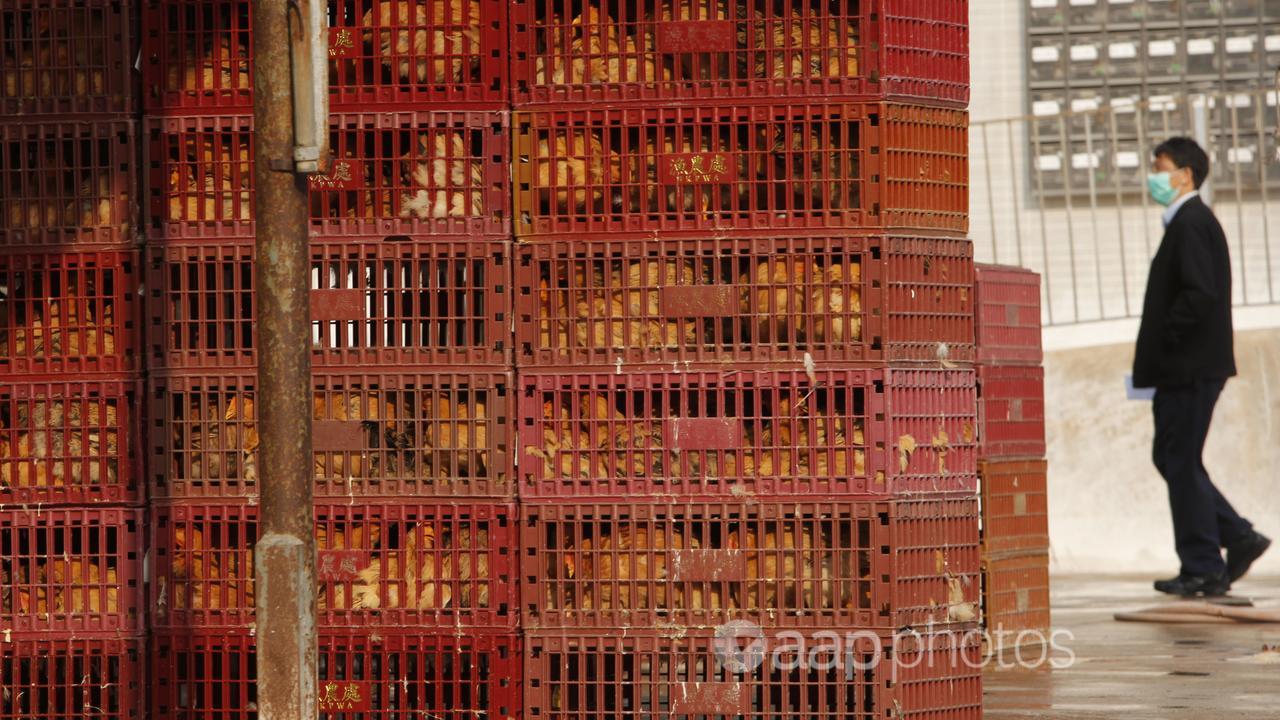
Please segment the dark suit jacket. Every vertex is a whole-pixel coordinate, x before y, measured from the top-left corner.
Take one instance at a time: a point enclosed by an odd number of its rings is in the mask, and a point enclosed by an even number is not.
[[[1224,231],[1213,213],[1198,197],[1193,197],[1180,208],[1168,227],[1150,268],[1133,369],[1133,384],[1138,387],[1171,387],[1189,384],[1199,380],[1224,380],[1236,374],[1233,345],[1231,273],[1228,246]]]

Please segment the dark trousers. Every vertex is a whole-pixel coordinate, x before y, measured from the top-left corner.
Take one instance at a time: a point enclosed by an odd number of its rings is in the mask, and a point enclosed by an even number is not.
[[[1190,385],[1157,389],[1153,405],[1155,428],[1152,460],[1167,483],[1171,508],[1176,547],[1181,563],[1181,574],[1200,576],[1215,576],[1226,572],[1221,549],[1245,537],[1252,529],[1251,524],[1237,513],[1213,484],[1202,462],[1202,453],[1216,403],[1225,383],[1221,380],[1204,380]]]

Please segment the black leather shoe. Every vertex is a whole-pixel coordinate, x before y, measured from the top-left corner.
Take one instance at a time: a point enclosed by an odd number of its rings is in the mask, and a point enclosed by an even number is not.
[[[1230,583],[1225,575],[1214,577],[1182,576],[1171,580],[1164,580],[1156,581],[1154,585],[1159,592],[1186,598],[1203,597],[1218,597],[1226,595],[1230,588]]]
[[[1271,540],[1257,532],[1251,532],[1249,536],[1227,548],[1226,557],[1227,569],[1229,580],[1233,582],[1243,577],[1248,571],[1253,563],[1263,555],[1271,545]]]

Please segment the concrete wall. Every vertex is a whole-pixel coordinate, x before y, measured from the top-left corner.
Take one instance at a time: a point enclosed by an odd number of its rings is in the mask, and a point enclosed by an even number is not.
[[[1050,526],[1053,568],[1064,572],[1134,572],[1163,577],[1177,572],[1166,487],[1149,460],[1152,435],[1151,403],[1125,400],[1123,380],[1132,363],[1132,344],[1049,352],[1046,357],[1046,385],[1050,474]],[[1237,332],[1236,350],[1240,376],[1229,382],[1217,408],[1205,457],[1206,467],[1225,496],[1265,534],[1280,539],[1280,329]],[[1280,574],[1280,550],[1271,553],[1256,568],[1266,574]]]

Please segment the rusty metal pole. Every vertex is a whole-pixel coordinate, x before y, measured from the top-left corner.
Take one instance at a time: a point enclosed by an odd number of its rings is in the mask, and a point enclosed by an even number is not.
[[[311,433],[312,391],[311,387],[307,176],[295,172],[294,153],[295,141],[290,22],[297,24],[297,14],[289,0],[252,0],[255,41],[254,86],[256,257],[260,519],[255,568],[258,716],[263,720],[314,720],[317,716],[317,647],[315,613],[315,559]]]

